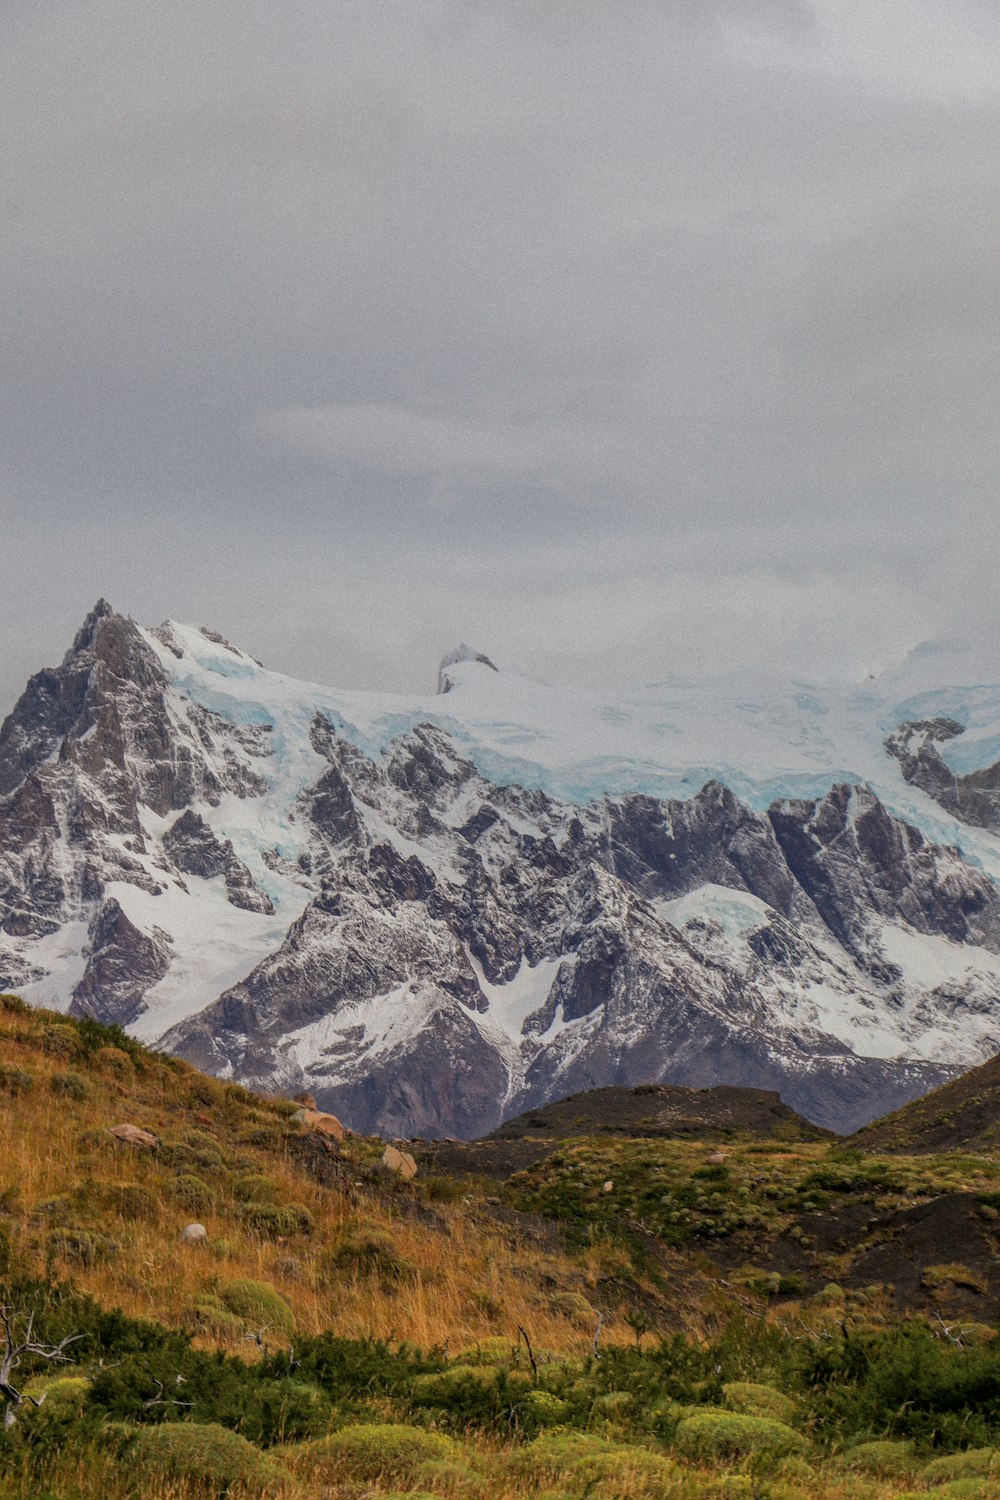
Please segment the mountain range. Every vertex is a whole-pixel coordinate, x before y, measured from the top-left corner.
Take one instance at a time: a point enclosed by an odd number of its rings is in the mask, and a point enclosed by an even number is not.
[[[771,1090],[821,1126],[850,1131],[1000,1052],[1000,686],[956,686],[964,665],[955,651],[922,649],[882,677],[828,687],[732,678],[689,684],[678,678],[608,697],[561,689],[464,645],[442,661],[436,694],[412,696],[336,691],[275,674],[212,630],[170,622],[146,630],[99,602],[59,666],[35,674],[0,730],[0,985],[34,1003],[115,1024],[222,1077],[286,1094],[305,1090],[356,1129],[397,1136],[481,1136],[513,1115],[581,1090],[615,1084],[742,1085]]]

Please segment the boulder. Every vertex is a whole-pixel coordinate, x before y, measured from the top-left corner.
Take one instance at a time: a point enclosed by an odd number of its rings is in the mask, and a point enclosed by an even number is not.
[[[292,1119],[321,1134],[331,1137],[338,1142],[344,1139],[346,1132],[345,1128],[336,1116],[307,1107],[302,1107],[293,1114]]]
[[[707,1156],[706,1160],[708,1165],[713,1166],[720,1166],[725,1164],[727,1160],[726,1152],[720,1151],[715,1151]]]
[[[294,1102],[310,1110],[317,1111],[317,1106],[315,1098],[311,1093],[305,1092],[301,1092],[292,1096]]]
[[[185,1243],[199,1243],[207,1240],[207,1230],[201,1223],[190,1223],[182,1231],[180,1237],[181,1241]]]
[[[386,1145],[382,1158],[382,1165],[405,1180],[411,1180],[417,1173],[417,1164],[412,1155],[391,1145]]]
[[[122,1123],[109,1128],[109,1132],[118,1140],[138,1148],[156,1148],[159,1144],[156,1136],[151,1133],[129,1123]]]

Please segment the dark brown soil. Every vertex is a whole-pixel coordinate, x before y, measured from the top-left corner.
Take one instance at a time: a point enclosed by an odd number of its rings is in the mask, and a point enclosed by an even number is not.
[[[877,1283],[892,1286],[899,1309],[919,1309],[946,1317],[991,1322],[1000,1317],[1000,1266],[996,1228],[984,1218],[973,1194],[950,1193],[871,1223],[867,1236],[876,1242],[857,1257],[843,1280],[845,1287],[861,1287]],[[934,1274],[934,1268],[955,1267],[954,1275]]]

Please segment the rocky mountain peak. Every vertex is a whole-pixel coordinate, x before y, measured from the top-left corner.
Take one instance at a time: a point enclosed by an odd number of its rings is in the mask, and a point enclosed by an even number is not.
[[[215,631],[173,623],[148,631],[98,602],[60,665],[34,675],[0,732],[0,984],[42,1004],[87,1011],[223,1074],[269,1090],[306,1091],[358,1129],[478,1135],[512,1113],[594,1085],[730,1085],[779,1090],[790,1104],[829,1126],[851,1128],[1000,1049],[1000,905],[983,844],[972,858],[937,832],[921,785],[921,827],[887,799],[876,776],[759,774],[756,782],[700,755],[670,793],[658,781],[655,731],[674,747],[683,713],[636,726],[637,702],[587,718],[548,691],[529,698],[535,712],[560,716],[533,728],[510,717],[518,682],[504,678],[502,714],[490,693],[461,692],[439,713],[433,700],[338,694],[269,673]],[[898,789],[928,783],[946,738],[959,739],[959,713],[915,716],[885,752],[881,725],[875,743]],[[492,672],[496,664],[464,644],[442,660],[440,691]],[[566,720],[582,737],[574,774],[561,778],[546,759]],[[625,770],[607,749],[631,738],[639,746]],[[810,756],[821,733],[810,718]]]

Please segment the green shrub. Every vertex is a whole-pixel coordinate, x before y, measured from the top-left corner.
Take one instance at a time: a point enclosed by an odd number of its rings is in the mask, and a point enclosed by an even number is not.
[[[86,1376],[64,1374],[53,1376],[35,1376],[25,1384],[23,1394],[35,1401],[43,1400],[48,1418],[56,1417],[60,1420],[71,1420],[82,1415],[86,1405],[91,1382]]]
[[[988,1289],[987,1277],[958,1262],[926,1266],[921,1273],[921,1286],[930,1290],[946,1289],[952,1287],[964,1288],[984,1294]]]
[[[549,1301],[551,1311],[569,1320],[579,1327],[593,1330],[597,1319],[597,1313],[589,1301],[580,1293],[572,1291],[562,1291],[554,1294]]]
[[[242,1335],[246,1328],[246,1323],[242,1318],[227,1308],[219,1297],[211,1293],[200,1293],[195,1295],[192,1308],[185,1314],[184,1321],[187,1325],[206,1332],[220,1338],[235,1338]]]
[[[916,1465],[913,1449],[911,1443],[895,1440],[884,1439],[860,1443],[837,1455],[833,1461],[836,1468],[868,1475],[879,1478],[899,1478],[914,1472]]]
[[[416,1375],[412,1380],[410,1398],[413,1408],[433,1412],[438,1424],[460,1432],[471,1427],[482,1428],[519,1426],[531,1436],[542,1427],[564,1420],[569,1411],[565,1404],[543,1391],[535,1393],[531,1389],[531,1377],[521,1371],[489,1366],[479,1367],[462,1365],[442,1371]],[[539,1402],[532,1403],[531,1396],[538,1394]],[[547,1406],[546,1401],[557,1403],[554,1409]]]
[[[125,1456],[125,1463],[148,1475],[150,1482],[166,1479],[199,1483],[216,1496],[224,1496],[232,1487],[239,1486],[245,1494],[266,1496],[277,1486],[287,1481],[287,1472],[246,1438],[215,1423],[165,1422],[160,1425],[139,1430]]]
[[[484,1338],[455,1356],[454,1365],[470,1365],[480,1367],[487,1365],[509,1365],[518,1361],[520,1352],[517,1346],[508,1338],[501,1336]]]
[[[142,1184],[132,1183],[108,1186],[103,1191],[102,1196],[108,1210],[127,1222],[154,1221],[159,1217],[159,1204],[154,1194]]]
[[[73,1072],[55,1073],[50,1077],[49,1086],[52,1093],[57,1096],[80,1102],[88,1098],[91,1092],[90,1084],[80,1074]]]
[[[123,1082],[132,1079],[135,1070],[133,1059],[128,1053],[115,1046],[106,1046],[97,1049],[94,1055],[94,1060],[103,1072],[111,1075],[116,1079]]]
[[[112,1237],[98,1231],[87,1230],[73,1225],[65,1225],[53,1231],[48,1237],[47,1246],[51,1256],[63,1259],[72,1265],[88,1269],[114,1258],[121,1249],[120,1243]]]
[[[208,1211],[214,1205],[214,1195],[208,1184],[198,1175],[191,1173],[183,1173],[172,1182],[171,1192],[180,1204],[193,1212],[199,1213]]]
[[[747,1457],[775,1460],[792,1453],[801,1452],[806,1446],[802,1437],[786,1425],[773,1419],[722,1410],[707,1410],[686,1415],[677,1425],[674,1441],[678,1451],[694,1461],[728,1462]]]
[[[612,1455],[619,1450],[619,1446],[607,1439],[593,1434],[577,1432],[543,1434],[509,1455],[506,1464],[516,1478],[537,1484],[562,1480],[575,1465]]]
[[[256,1204],[276,1204],[280,1197],[280,1186],[271,1178],[262,1174],[256,1173],[240,1177],[233,1183],[233,1195],[238,1201]]]
[[[935,1459],[926,1465],[921,1472],[921,1477],[928,1485],[937,1485],[964,1478],[1000,1477],[1000,1450],[992,1448],[967,1449],[967,1450]]]
[[[241,1216],[245,1224],[254,1231],[268,1238],[280,1239],[311,1232],[313,1227],[312,1215],[304,1206],[295,1204],[277,1205],[265,1203],[250,1203],[243,1206]]]
[[[83,1055],[84,1050],[81,1045],[76,1027],[67,1021],[66,1023],[56,1023],[43,1026],[39,1038],[42,1050],[46,1055],[63,1059],[77,1058]]]
[[[616,1496],[642,1496],[644,1500],[667,1500],[675,1494],[679,1476],[678,1466],[668,1458],[638,1447],[624,1444],[607,1453],[579,1458],[571,1464],[565,1477],[579,1490],[589,1496],[600,1493]]]
[[[294,1317],[291,1307],[274,1287],[265,1282],[240,1278],[224,1283],[219,1289],[218,1296],[225,1307],[231,1312],[256,1328],[265,1327],[286,1337],[291,1337],[294,1331]]]
[[[483,1477],[459,1459],[434,1459],[419,1464],[413,1472],[413,1482],[437,1496],[444,1496],[451,1500],[488,1500],[492,1493],[492,1487]]]
[[[331,1272],[342,1275],[374,1276],[387,1285],[413,1279],[414,1271],[399,1253],[390,1235],[379,1229],[372,1228],[351,1232],[327,1258],[326,1265]]]
[[[723,1385],[723,1403],[730,1410],[750,1416],[768,1417],[788,1425],[792,1424],[797,1412],[796,1402],[771,1386],[749,1382],[730,1382]]]
[[[302,1473],[312,1482],[407,1480],[412,1478],[419,1466],[433,1460],[444,1460],[456,1458],[460,1451],[452,1440],[441,1434],[402,1424],[373,1423],[345,1427],[329,1436],[297,1446],[290,1454],[296,1473]]]
[[[541,1428],[557,1426],[565,1422],[569,1416],[570,1410],[568,1403],[552,1393],[543,1389],[535,1388],[527,1390],[518,1400],[515,1408],[519,1422],[530,1432],[534,1432]]]
[[[0,1094],[5,1094],[11,1097],[22,1097],[34,1088],[34,1076],[26,1070],[10,1066],[0,1065]]]

